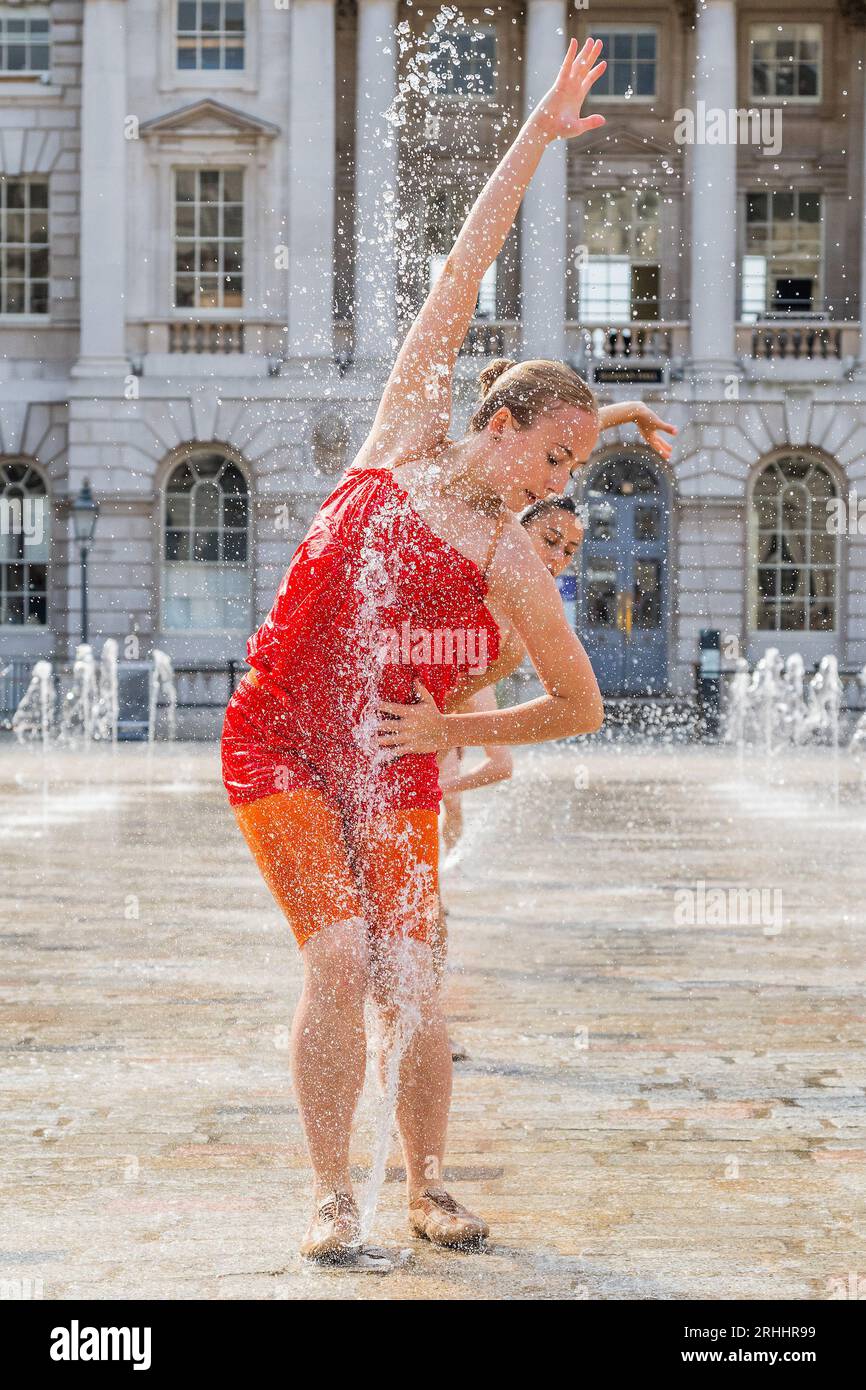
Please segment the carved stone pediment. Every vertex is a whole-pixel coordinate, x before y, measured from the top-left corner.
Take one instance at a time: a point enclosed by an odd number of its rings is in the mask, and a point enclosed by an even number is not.
[[[254,144],[261,140],[271,140],[280,133],[277,126],[210,98],[206,98],[142,123],[139,132],[142,138],[173,140],[187,138],[200,140],[209,137],[228,137],[247,144]]]
[[[607,160],[619,158],[649,158],[666,157],[671,160],[681,154],[679,147],[670,143],[654,139],[639,131],[628,126],[619,127],[615,117],[611,117],[608,124],[597,132],[592,132],[580,141],[580,157],[596,158],[602,156]],[[666,126],[662,126],[660,132],[663,137]]]

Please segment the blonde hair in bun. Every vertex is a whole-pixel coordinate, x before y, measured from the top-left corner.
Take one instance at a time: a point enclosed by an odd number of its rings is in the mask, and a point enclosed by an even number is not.
[[[521,362],[498,357],[479,373],[481,402],[469,421],[470,432],[480,432],[500,409],[507,406],[518,426],[529,427],[542,412],[562,405],[570,405],[592,414],[597,413],[598,407],[595,395],[584,379],[568,365],[557,361],[542,359],[533,359]]]
[[[503,358],[497,358],[485,367],[479,374],[480,395],[482,399],[487,395],[501,375],[516,365],[515,361]]]

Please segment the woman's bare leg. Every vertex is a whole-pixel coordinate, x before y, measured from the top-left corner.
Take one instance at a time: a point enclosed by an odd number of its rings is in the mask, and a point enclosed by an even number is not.
[[[334,1192],[350,1192],[349,1147],[353,1119],[364,1081],[366,1057],[364,1002],[369,980],[369,960],[363,919],[355,919],[326,927],[310,939],[303,948],[304,986],[294,1017],[291,1044],[292,1073],[316,1184],[316,1200]]]
[[[452,1082],[451,1048],[441,1007],[432,952],[427,944],[408,939],[377,948],[372,990],[383,1022],[384,1050],[382,1059],[383,1079],[387,1077],[395,1048],[400,1052],[396,1115],[405,1161],[409,1197],[442,1180]]]

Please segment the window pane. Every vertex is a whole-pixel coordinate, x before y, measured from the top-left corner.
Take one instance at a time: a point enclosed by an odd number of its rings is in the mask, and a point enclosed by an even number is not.
[[[242,172],[236,169],[202,169],[195,171],[177,171],[177,204],[175,212],[175,306],[186,308],[242,307],[242,285],[240,274],[242,267],[242,206],[238,203],[226,204],[222,199],[226,192],[240,198],[242,194]],[[233,272],[230,281],[226,277],[226,270]]]
[[[222,559],[229,563],[245,563],[247,558],[247,536],[245,531],[235,532],[224,532],[223,541],[223,552]]]
[[[188,558],[189,548],[189,535],[187,531],[167,530],[165,537],[165,559],[175,561]]]
[[[193,560],[200,562],[213,562],[219,560],[219,533],[215,531],[195,531],[193,535]]]
[[[166,498],[166,524],[170,527],[189,527],[191,520],[191,499],[188,493],[169,492]]]
[[[655,92],[655,65],[648,63],[639,63],[636,69],[635,93],[639,96],[652,96]]]

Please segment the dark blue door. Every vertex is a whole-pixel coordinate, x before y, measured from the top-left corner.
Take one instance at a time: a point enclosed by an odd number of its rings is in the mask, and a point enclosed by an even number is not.
[[[669,512],[666,484],[644,457],[624,454],[608,457],[590,476],[584,496],[588,523],[582,550],[582,574],[577,629],[587,649],[603,693],[613,695],[658,693],[667,689],[668,574],[667,551]]]

